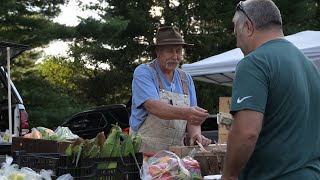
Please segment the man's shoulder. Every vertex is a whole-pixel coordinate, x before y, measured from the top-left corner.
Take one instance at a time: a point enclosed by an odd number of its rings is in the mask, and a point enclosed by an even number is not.
[[[186,77],[191,77],[191,75],[187,72],[180,68],[177,68],[176,71],[178,71],[181,77],[183,73],[184,75],[185,73]]]
[[[152,71],[153,70],[148,64],[144,63],[142,64],[141,64],[138,66],[136,68],[134,72],[135,75],[144,74],[150,74]]]

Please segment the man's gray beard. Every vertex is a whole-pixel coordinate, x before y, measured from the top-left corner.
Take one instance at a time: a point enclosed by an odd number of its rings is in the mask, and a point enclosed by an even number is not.
[[[175,69],[177,69],[179,67],[179,63],[178,62]],[[167,62],[165,67],[168,68],[169,62],[168,64]]]

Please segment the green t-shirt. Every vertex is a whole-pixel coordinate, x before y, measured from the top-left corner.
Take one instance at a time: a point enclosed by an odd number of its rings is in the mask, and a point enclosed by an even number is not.
[[[237,66],[235,79],[233,83],[231,110],[232,114],[244,109],[257,111],[264,114],[263,126],[261,131],[254,151],[239,179],[250,179],[254,180],[273,179],[320,179],[320,78],[319,71],[312,62],[305,57],[295,46],[286,40],[270,40],[242,59]]]

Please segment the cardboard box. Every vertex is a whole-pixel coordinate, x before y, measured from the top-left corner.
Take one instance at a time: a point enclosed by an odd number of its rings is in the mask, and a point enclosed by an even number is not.
[[[26,151],[26,153],[60,153],[64,154],[66,152],[65,151],[72,142],[73,141],[60,141],[50,140],[34,139],[19,137],[13,137],[12,140],[11,152],[18,151]]]
[[[217,174],[222,174],[223,167],[225,155],[226,152],[216,151],[217,152],[213,151],[214,152],[200,152],[195,154],[194,159],[198,161],[200,165],[201,173],[203,176]]]
[[[228,113],[230,112],[230,107],[231,97],[219,97],[219,112]],[[218,128],[218,142],[219,144],[223,144],[227,143],[227,142],[229,131],[224,125],[219,125]]]
[[[188,155],[194,148],[198,153],[200,150],[201,149],[197,146],[171,146],[170,148],[169,146],[169,151],[174,152],[177,156],[181,158],[182,157],[188,156]],[[204,148],[208,151],[213,151],[217,149],[220,151],[226,151],[226,144],[218,144],[218,146],[215,144],[211,144],[208,146]]]

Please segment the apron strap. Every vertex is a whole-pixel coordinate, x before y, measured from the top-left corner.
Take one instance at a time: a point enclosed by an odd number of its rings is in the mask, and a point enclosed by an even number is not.
[[[188,90],[187,86],[186,73],[182,70],[178,68],[178,70],[180,73],[182,78],[181,79],[183,89],[183,93],[186,95],[188,95]],[[155,67],[152,63],[147,63],[147,65],[154,69],[156,71],[158,79],[159,84],[159,88],[162,89],[164,89],[163,86],[162,82],[158,73]]]
[[[159,85],[159,89],[164,89],[164,87],[161,80],[159,75],[155,67],[152,63],[147,63],[147,65],[154,69],[156,72],[158,80]]]
[[[186,95],[188,95],[188,90],[187,86],[186,73],[182,70],[178,68],[178,69],[180,73],[182,78],[181,78],[183,90],[183,93]]]

